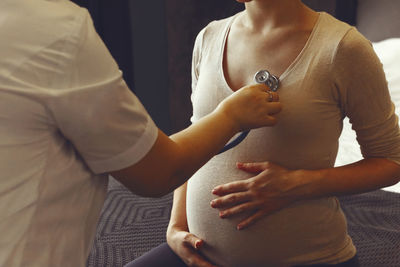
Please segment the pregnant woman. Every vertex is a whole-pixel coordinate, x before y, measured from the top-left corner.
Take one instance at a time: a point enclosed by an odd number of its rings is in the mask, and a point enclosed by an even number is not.
[[[299,0],[237,0],[245,3],[246,10],[231,17],[210,23],[196,38],[193,56],[192,88],[193,122],[213,111],[222,100],[244,85],[253,83],[254,74],[263,68],[280,78],[279,98],[283,108],[275,126],[253,130],[243,142],[233,149],[216,156],[202,168],[183,186],[175,191],[172,213],[167,235],[167,242],[131,264],[131,266],[216,266],[239,267],[270,266],[358,266],[355,247],[347,231],[346,220],[336,196],[365,192],[396,183],[399,179],[400,145],[399,129],[382,67],[369,42],[354,28],[323,12],[319,13],[310,9]],[[334,167],[343,120],[346,116],[350,118],[364,156],[359,162],[338,168]],[[250,164],[236,164],[239,162],[265,162]]]

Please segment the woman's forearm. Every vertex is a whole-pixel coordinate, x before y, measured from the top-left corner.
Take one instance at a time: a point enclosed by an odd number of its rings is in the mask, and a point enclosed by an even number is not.
[[[233,182],[215,187],[212,192],[218,197],[211,202],[212,207],[220,210],[220,217],[225,218],[245,213],[252,214],[237,225],[237,229],[244,229],[254,223],[261,218],[288,206],[297,201],[316,199],[325,197],[347,195],[362,193],[374,190],[395,184],[399,182],[400,172],[400,166],[396,163],[387,159],[379,158],[368,158],[355,163],[340,167],[316,170],[289,170],[281,166],[270,162],[248,163],[242,163],[238,164],[238,168],[245,171],[256,174],[256,176],[243,180]]]
[[[187,182],[181,186],[174,191],[173,203],[171,212],[170,221],[168,227],[168,232],[174,228],[176,229],[188,231],[186,212],[186,198],[187,186]]]
[[[400,166],[394,162],[390,160],[382,158],[370,158],[368,159],[364,159],[358,162],[340,167],[317,170],[303,170],[295,171],[297,180],[301,186],[297,188],[294,192],[298,196],[302,195],[306,198],[315,198],[329,196],[336,196],[362,193],[378,189],[383,187],[390,186],[399,182],[400,176]]]

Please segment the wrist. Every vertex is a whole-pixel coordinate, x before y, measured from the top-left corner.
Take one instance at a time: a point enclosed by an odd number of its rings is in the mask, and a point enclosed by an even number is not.
[[[312,199],[317,198],[322,196],[321,192],[320,183],[321,179],[322,181],[322,173],[317,170],[307,170],[299,169],[301,170],[297,170],[293,171],[293,178],[297,188],[296,197],[300,199]]]
[[[188,228],[187,224],[181,223],[172,223],[170,222],[167,229],[167,235],[169,234],[171,235],[178,232],[183,231],[189,231]]]
[[[166,240],[168,244],[169,244],[171,248],[176,244],[176,240],[179,239],[179,233],[184,232],[189,232],[188,227],[183,226],[173,225],[169,224],[166,233]]]
[[[220,105],[214,110],[213,114],[220,125],[222,125],[226,128],[230,130],[231,135],[233,135],[243,130],[240,124],[229,111],[230,110],[224,106],[226,105]]]

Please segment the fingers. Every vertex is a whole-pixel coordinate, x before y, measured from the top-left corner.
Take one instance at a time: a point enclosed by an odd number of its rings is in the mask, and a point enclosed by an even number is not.
[[[282,106],[280,102],[278,102],[279,100],[279,96],[276,92],[268,91],[267,90],[268,96],[268,106],[267,115],[268,113],[267,120],[270,122],[267,124],[271,126],[276,124],[277,123],[277,119],[272,115],[278,114],[282,110]]]
[[[221,208],[239,204],[250,200],[251,198],[250,194],[246,192],[239,192],[241,193],[230,194],[226,196],[222,197],[212,200],[210,204],[212,208]]]
[[[251,89],[249,90],[258,90],[264,93],[267,93],[267,100],[270,102],[278,102],[279,100],[279,95],[278,93],[271,90],[267,85],[263,84],[254,84],[247,87]]]
[[[277,92],[271,90],[270,87],[264,84],[260,84],[256,83],[258,84],[252,84],[247,87],[252,89],[250,90],[258,90],[262,92],[267,92],[267,93],[272,95],[275,102],[279,100],[279,96]]]
[[[253,211],[253,212],[258,209],[258,204],[257,204],[253,202],[249,202],[239,205],[235,206],[231,208],[222,211],[221,210],[219,214],[220,218],[226,218],[245,212],[249,212]]]
[[[267,161],[265,162],[246,163],[237,163],[236,165],[238,169],[248,172],[253,173],[259,173],[271,167],[271,163]]]
[[[257,89],[267,93],[267,101],[270,102],[271,102],[268,106],[269,109],[268,112],[269,115],[273,115],[278,113],[282,110],[282,106],[280,102],[279,101],[279,94],[276,92],[271,91],[268,86],[261,84],[257,84],[252,86],[252,89],[257,88]]]
[[[273,115],[278,113],[282,110],[282,106],[280,102],[269,102],[268,109],[268,113],[269,115]]]
[[[220,196],[232,193],[247,191],[247,184],[246,180],[243,181],[237,181],[229,183],[222,185],[216,186],[212,191],[213,194]]]
[[[267,214],[265,211],[261,210],[251,216],[247,218],[241,222],[237,225],[237,230],[242,230],[252,225],[257,221],[263,217]]]
[[[227,98],[218,106],[218,110],[219,110],[228,115],[228,118],[232,118],[238,129],[242,130],[247,130],[260,127],[273,126],[277,123],[277,118],[274,117],[282,110],[282,106],[279,100],[279,96],[276,92],[272,92],[266,84],[254,84],[243,87]]]
[[[260,91],[265,92],[271,91],[269,87],[269,86],[265,85],[267,84],[261,84],[256,83],[243,87],[244,88],[250,88],[250,90],[255,90],[255,89]]]
[[[217,267],[209,262],[197,252],[191,248],[184,248],[184,250],[180,253],[179,257],[183,260],[186,265],[190,267]]]
[[[201,239],[194,235],[190,233],[186,233],[184,237],[183,242],[187,246],[186,252],[184,257],[181,257],[186,264],[190,267],[216,267],[216,266],[207,261],[207,260],[195,251],[199,250],[202,247],[204,243]]]
[[[200,249],[203,245],[204,242],[201,239],[190,233],[186,233],[183,239],[183,242],[187,245],[188,245],[196,250]]]
[[[204,245],[204,241],[196,236],[186,231],[176,231],[178,232],[173,232],[169,235],[167,235],[167,240],[168,244],[175,253],[184,261],[187,266],[192,267],[217,267],[208,261],[198,253],[198,250]]]
[[[279,100],[279,94],[270,90],[268,92],[267,90],[268,96],[268,102],[278,102]]]

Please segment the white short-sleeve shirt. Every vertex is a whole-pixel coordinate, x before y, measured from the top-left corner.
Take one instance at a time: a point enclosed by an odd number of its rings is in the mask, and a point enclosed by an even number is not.
[[[2,0],[0,4],[0,120],[0,233],[0,266],[84,266],[92,243],[98,218],[106,195],[107,177],[105,173],[127,167],[139,161],[152,147],[157,137],[157,128],[139,101],[128,88],[117,65],[96,32],[88,12],[67,0],[52,1],[40,0]]]

